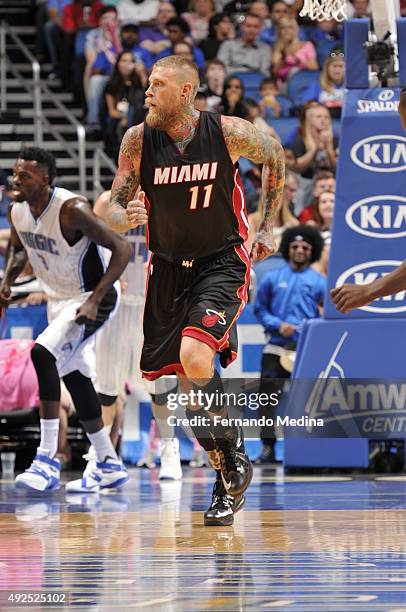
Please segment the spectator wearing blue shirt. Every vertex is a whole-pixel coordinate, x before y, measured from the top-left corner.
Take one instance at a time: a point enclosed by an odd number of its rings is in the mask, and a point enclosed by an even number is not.
[[[254,310],[256,317],[263,326],[268,340],[263,352],[261,374],[261,391],[268,394],[281,392],[283,385],[283,379],[290,378],[290,373],[281,366],[280,358],[286,348],[295,349],[303,322],[320,316],[319,310],[323,303],[326,290],[326,278],[311,268],[311,264],[319,260],[322,253],[324,241],[319,231],[314,227],[307,225],[298,225],[287,229],[282,236],[280,251],[287,264],[266,274],[259,285]],[[263,449],[258,461],[262,463],[272,462],[275,458],[274,450],[275,436],[273,427],[264,427],[261,431],[261,439],[263,443]],[[269,408],[265,408],[264,416],[269,417]]]
[[[186,42],[192,44],[193,60],[199,69],[203,69],[205,66],[205,58],[201,49],[193,45],[190,35],[190,26],[182,17],[174,17],[169,19],[166,25],[169,39],[171,44],[171,47],[164,50],[156,56],[156,61],[162,58],[169,56],[173,54],[173,48],[177,43]]]

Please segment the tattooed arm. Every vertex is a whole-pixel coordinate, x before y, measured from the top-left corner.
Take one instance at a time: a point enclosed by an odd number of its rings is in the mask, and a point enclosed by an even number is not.
[[[125,134],[121,144],[119,156],[119,167],[112,186],[110,201],[107,211],[106,221],[110,228],[117,232],[125,232],[138,225],[146,223],[147,219],[146,211],[143,200],[144,196],[142,191],[137,199],[133,200],[140,183],[140,168],[143,139],[143,123],[129,129]]]
[[[222,116],[222,127],[225,140],[231,158],[234,164],[240,157],[244,157],[258,164],[263,164],[262,177],[262,195],[264,206],[264,216],[261,222],[258,233],[253,246],[252,253],[253,260],[263,259],[274,252],[272,227],[281,203],[285,177],[285,157],[283,149],[279,142],[265,132],[259,131],[249,122],[239,118]]]

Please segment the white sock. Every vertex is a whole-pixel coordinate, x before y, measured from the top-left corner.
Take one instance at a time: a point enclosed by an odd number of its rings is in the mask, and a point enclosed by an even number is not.
[[[95,449],[98,461],[103,462],[111,458],[114,461],[120,461],[113,446],[108,433],[105,427],[104,428],[95,433],[88,433],[87,435],[91,443]]]
[[[48,452],[50,459],[54,457],[57,451],[58,444],[59,422],[59,418],[55,419],[42,419],[41,417],[40,422],[41,437],[40,442],[40,449]]]

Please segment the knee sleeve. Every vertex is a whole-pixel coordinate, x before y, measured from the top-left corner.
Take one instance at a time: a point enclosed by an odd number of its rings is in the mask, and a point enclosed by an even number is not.
[[[177,381],[171,379],[174,377],[163,378],[153,382],[154,383],[148,386],[148,390],[150,394],[152,400],[155,404],[159,406],[163,406],[167,404],[168,400],[168,396],[177,392],[178,385]],[[166,387],[173,387],[169,389]]]
[[[113,405],[116,401],[118,396],[117,395],[113,396],[98,392],[98,396],[102,406],[106,406],[108,407]]]
[[[55,358],[46,348],[41,345],[36,343],[31,350],[31,359],[37,375],[39,387],[39,394],[40,400],[47,401],[52,401],[59,402],[61,396],[60,381]]]
[[[63,377],[63,380],[67,388],[71,395],[79,420],[83,422],[95,419],[101,417],[101,405],[99,397],[90,378],[85,377],[82,373],[77,370]]]

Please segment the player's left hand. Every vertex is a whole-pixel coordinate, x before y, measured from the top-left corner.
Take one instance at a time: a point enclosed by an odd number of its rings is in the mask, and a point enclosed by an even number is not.
[[[79,307],[76,312],[75,322],[80,325],[85,323],[89,321],[95,321],[97,318],[98,304],[89,299]]]
[[[357,285],[345,284],[340,287],[332,289],[330,292],[331,298],[339,312],[347,313],[354,309],[359,308],[368,304],[373,300],[373,297],[370,295],[368,285]]]
[[[253,262],[262,260],[272,255],[275,251],[274,244],[274,240],[272,230],[264,231],[266,230],[260,230],[257,235],[253,244],[251,252],[251,258]]]

